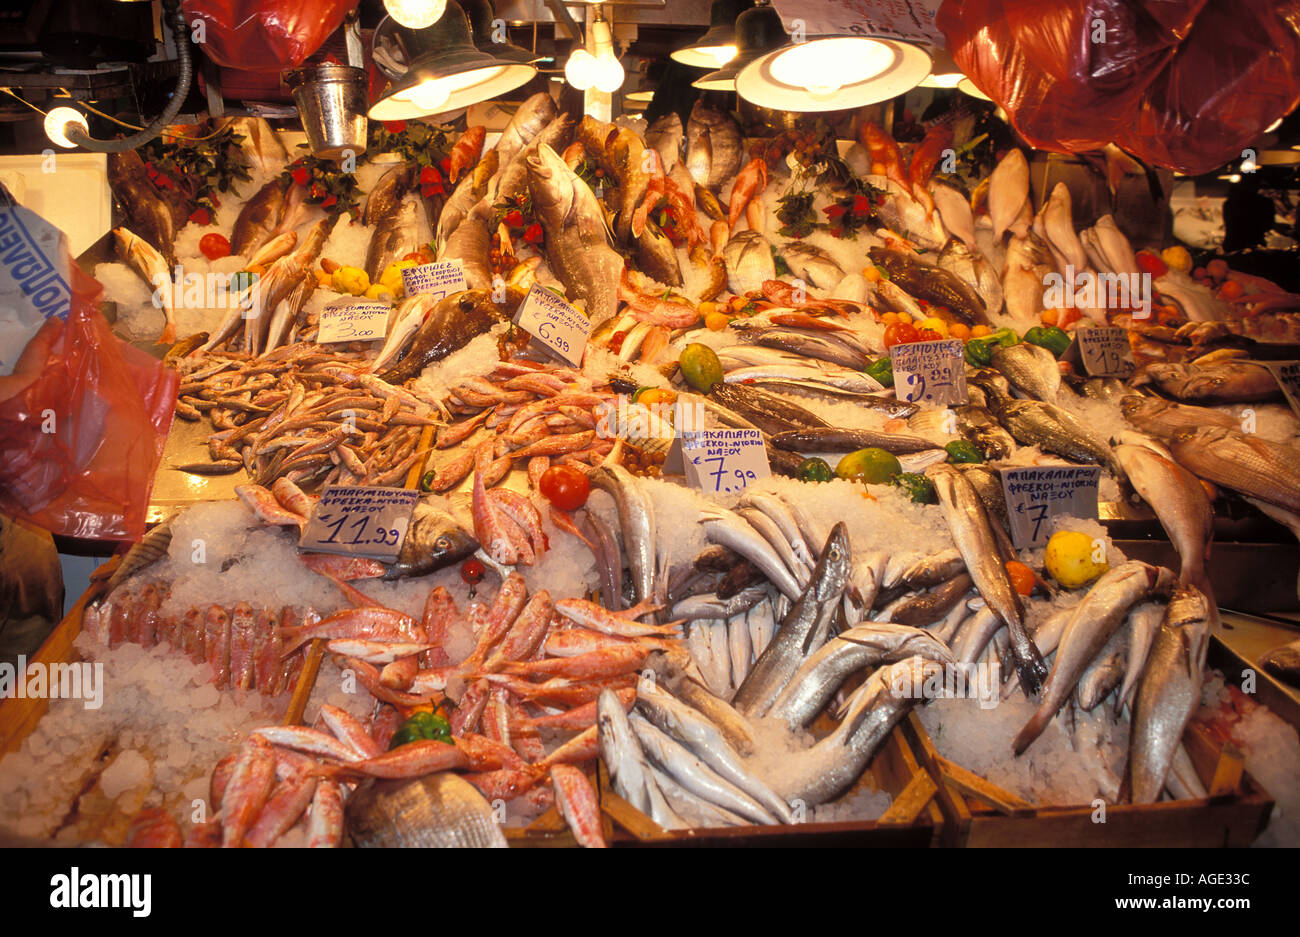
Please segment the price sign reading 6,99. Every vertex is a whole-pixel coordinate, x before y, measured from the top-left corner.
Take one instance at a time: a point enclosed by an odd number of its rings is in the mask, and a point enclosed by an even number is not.
[[[542,286],[534,284],[520,306],[514,318],[514,323],[532,335],[552,354],[575,366],[580,366],[591,328],[589,319],[556,294]]]
[[[354,555],[389,561],[397,557],[409,527],[418,492],[409,489],[353,486],[330,486],[325,489],[300,538],[299,548],[306,551]]]
[[[897,398],[907,402],[937,406],[960,405],[968,402],[963,353],[963,344],[959,339],[917,342],[893,346],[890,351]]]

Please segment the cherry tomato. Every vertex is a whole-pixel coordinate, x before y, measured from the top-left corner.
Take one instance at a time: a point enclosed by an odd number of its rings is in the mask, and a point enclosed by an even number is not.
[[[937,341],[942,339],[942,336],[937,331],[930,329],[918,329],[918,341]]]
[[[210,261],[231,255],[231,248],[227,238],[216,232],[204,235],[199,242],[200,251]]]
[[[1036,578],[1032,570],[1024,564],[1017,561],[1008,561],[1005,565],[1012,584],[1016,591],[1023,596],[1031,595],[1036,583]]]
[[[1138,252],[1136,256],[1137,264],[1141,272],[1157,277],[1163,276],[1168,270],[1167,265],[1158,255],[1150,251],[1143,250]]]
[[[461,567],[460,574],[463,581],[472,586],[478,583],[484,578],[486,570],[482,562],[474,558],[470,558],[463,563]]]
[[[546,470],[541,477],[539,486],[542,494],[557,508],[567,511],[572,511],[584,505],[587,501],[590,491],[589,481],[582,471],[570,465],[557,465]]]
[[[886,348],[891,348],[896,345],[915,342],[919,340],[919,332],[913,325],[901,323],[893,323],[886,328],[884,335],[884,344]]]

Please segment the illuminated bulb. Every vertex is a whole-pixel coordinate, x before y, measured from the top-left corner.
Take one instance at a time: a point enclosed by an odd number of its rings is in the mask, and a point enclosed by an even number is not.
[[[866,81],[884,72],[892,62],[892,53],[886,46],[868,39],[842,37],[797,45],[779,55],[772,63],[773,77],[787,84],[806,88],[816,100],[828,100],[845,85]]]
[[[597,67],[597,58],[584,49],[576,49],[571,54],[565,66],[565,78],[568,83],[579,90],[586,90],[594,84]]]
[[[412,29],[421,29],[431,26],[441,18],[446,8],[446,0],[384,0],[384,6],[390,16],[401,26]]]
[[[625,78],[624,68],[612,54],[603,54],[595,59],[595,67],[593,84],[599,90],[606,93],[613,93],[621,87]]]
[[[697,48],[691,51],[699,54],[708,56],[716,62],[716,66],[719,68],[726,64],[737,55],[738,49],[736,45],[722,45],[724,46],[704,47]]]
[[[1265,133],[1270,133],[1274,131],[1279,128],[1282,123],[1284,118],[1279,118],[1276,120],[1266,128]]]
[[[68,139],[65,133],[65,126],[70,123],[75,125],[88,135],[89,131],[86,119],[80,112],[73,108],[64,106],[60,106],[49,111],[44,120],[44,130],[48,138],[54,143],[65,148],[74,148],[78,145]]]
[[[415,105],[432,113],[446,103],[450,95],[450,89],[446,82],[434,80],[423,82],[410,90],[408,97]]]
[[[920,83],[923,87],[928,87],[948,89],[956,88],[964,77],[964,73],[959,72],[936,73],[932,74]]]

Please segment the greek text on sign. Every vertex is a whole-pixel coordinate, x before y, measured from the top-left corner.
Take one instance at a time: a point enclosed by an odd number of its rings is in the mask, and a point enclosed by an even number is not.
[[[758,429],[709,429],[682,432],[681,449],[685,472],[688,482],[704,492],[711,494],[725,494],[738,493],[757,481],[770,477],[770,468],[761,433]]]
[[[590,320],[564,300],[544,287],[534,284],[514,317],[514,323],[535,337],[545,348],[574,366],[580,366],[591,328]]]
[[[1136,369],[1127,330],[1123,328],[1098,326],[1077,331],[1075,341],[1078,346],[1084,368],[1089,375],[1099,377],[1111,377],[1128,378]]]
[[[326,486],[300,538],[299,548],[308,551],[361,556],[391,562],[397,557],[408,530],[419,493],[410,489],[383,487],[343,486]]]
[[[952,339],[895,345],[890,349],[896,395],[901,401],[942,406],[968,403],[963,352],[963,343],[959,340]]]
[[[386,303],[375,301],[356,301],[342,300],[328,306],[320,314],[317,343],[376,340],[384,338],[392,308]]]
[[[1300,361],[1271,361],[1259,363],[1267,367],[1273,374],[1294,412],[1300,416]]]
[[[1076,466],[1056,465],[1001,469],[1002,482],[1011,528],[1012,540],[1017,549],[1030,548],[1043,545],[1049,538],[1049,520],[1052,516],[1065,515],[1083,518],[1096,518],[1098,490],[1101,469],[1097,466]]]
[[[453,259],[403,268],[401,272],[406,296],[428,293],[434,294],[439,298],[463,291],[467,289],[463,268],[459,260]]]

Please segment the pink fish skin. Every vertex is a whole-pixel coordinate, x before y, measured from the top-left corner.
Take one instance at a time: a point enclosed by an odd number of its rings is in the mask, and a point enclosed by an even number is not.
[[[557,805],[575,839],[585,848],[607,848],[601,827],[599,807],[595,792],[583,771],[564,764],[557,764],[550,769]]]
[[[342,784],[329,779],[321,779],[316,788],[312,799],[308,826],[308,848],[338,848],[342,842],[344,826],[344,788]]]
[[[248,832],[270,796],[275,782],[275,759],[271,744],[257,735],[250,735],[243,744],[231,772],[222,800],[222,833],[221,844],[223,848],[242,847]]]

